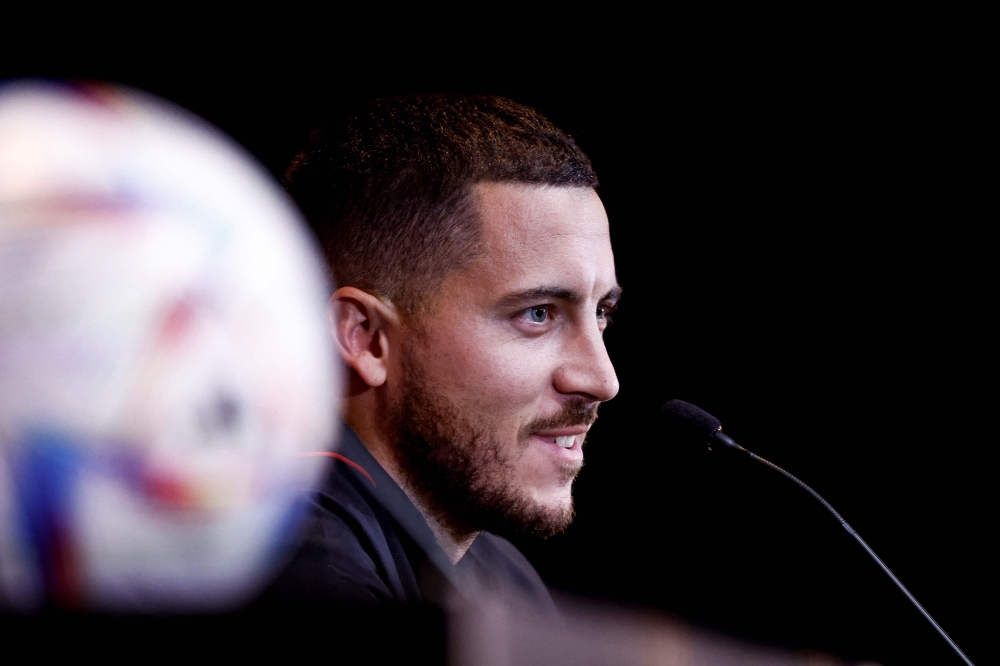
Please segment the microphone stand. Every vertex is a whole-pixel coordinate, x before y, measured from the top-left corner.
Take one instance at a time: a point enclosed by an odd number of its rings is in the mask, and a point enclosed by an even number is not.
[[[887,566],[847,522],[827,501],[808,485],[795,476],[773,463],[744,448],[722,432],[720,426],[713,434],[711,440],[726,446],[746,453],[753,459],[767,466],[783,475],[805,490],[816,499],[838,520],[841,525],[863,548],[945,640],[963,661],[969,666],[975,666],[971,661],[945,631],[924,608]]]

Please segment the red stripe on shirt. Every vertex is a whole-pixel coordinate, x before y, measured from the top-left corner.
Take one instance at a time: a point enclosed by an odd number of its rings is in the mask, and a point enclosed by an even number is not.
[[[365,476],[376,488],[377,486],[373,478],[362,466],[355,462],[340,454],[332,452],[308,452],[300,454],[303,456],[310,457],[331,457],[341,461],[347,464],[355,469]]]

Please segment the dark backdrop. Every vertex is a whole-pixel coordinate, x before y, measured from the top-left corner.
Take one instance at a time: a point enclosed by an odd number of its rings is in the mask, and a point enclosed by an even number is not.
[[[278,176],[314,127],[335,110],[369,97],[417,91],[501,93],[538,109],[574,136],[594,161],[610,220],[623,301],[606,339],[623,388],[604,408],[587,446],[587,464],[577,483],[577,521],[565,534],[541,543],[520,543],[548,583],[571,593],[659,609],[706,627],[762,642],[896,664],[957,663],[938,636],[818,503],[774,473],[743,458],[674,444],[665,438],[656,413],[666,399],[679,396],[716,414],[736,440],[802,477],[837,507],[975,661],[987,656],[988,565],[997,555],[987,536],[995,504],[989,488],[993,390],[991,249],[986,237],[976,89],[951,69],[918,59],[803,58],[800,53],[766,53],[763,47],[712,61],[705,53],[592,62],[576,67],[510,63],[462,75],[452,70],[467,57],[397,58],[392,67],[369,65],[364,53],[310,55],[303,69],[288,52],[242,60],[239,54],[164,64],[120,58],[42,65],[29,59],[6,74],[106,79],[150,90],[201,115],[230,133]]]

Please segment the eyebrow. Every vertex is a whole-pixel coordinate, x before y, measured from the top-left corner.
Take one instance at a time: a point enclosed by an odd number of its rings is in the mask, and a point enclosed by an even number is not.
[[[510,307],[533,301],[546,300],[561,300],[573,304],[578,304],[584,300],[582,295],[570,289],[555,287],[542,286],[506,295],[497,302],[499,307]],[[621,297],[622,289],[617,284],[602,297],[600,301],[616,301]]]
[[[612,301],[617,302],[621,297],[623,289],[618,285],[616,285],[603,297],[602,297],[601,301]]]

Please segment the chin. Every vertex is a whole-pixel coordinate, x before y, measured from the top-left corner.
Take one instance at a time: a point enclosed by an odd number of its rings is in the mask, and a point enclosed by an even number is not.
[[[547,512],[554,513],[561,513],[572,511],[573,507],[573,499],[570,485],[553,489],[548,489],[537,491],[533,498],[535,505]]]

